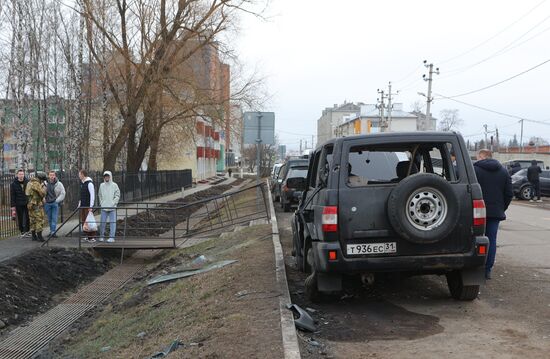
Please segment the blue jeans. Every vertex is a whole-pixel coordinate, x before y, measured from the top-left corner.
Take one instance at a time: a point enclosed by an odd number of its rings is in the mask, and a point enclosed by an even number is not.
[[[500,221],[499,219],[494,219],[488,218],[486,224],[486,235],[489,240],[489,247],[488,254],[486,262],[486,273],[490,273],[493,267],[495,261],[496,251],[496,246],[497,234]]]
[[[50,235],[54,233],[56,229],[58,214],[59,208],[59,204],[55,202],[51,202],[53,203],[45,203],[44,207],[49,225],[50,231]]]
[[[103,238],[104,236],[106,225],[108,220],[110,224],[110,238],[115,238],[116,232],[116,210],[101,210],[100,229],[100,237]]]

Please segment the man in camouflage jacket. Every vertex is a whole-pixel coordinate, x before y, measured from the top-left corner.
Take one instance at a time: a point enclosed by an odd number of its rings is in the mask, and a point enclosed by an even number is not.
[[[32,239],[43,242],[44,240],[42,235],[42,231],[45,224],[44,201],[46,194],[46,185],[45,187],[46,175],[42,172],[38,172],[29,182],[26,188],[26,195],[28,199],[28,207],[30,222],[30,227],[32,234]]]

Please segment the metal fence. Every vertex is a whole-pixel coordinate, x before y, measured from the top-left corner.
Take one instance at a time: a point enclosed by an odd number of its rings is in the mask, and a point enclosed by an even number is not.
[[[121,202],[142,201],[179,191],[183,188],[187,188],[192,186],[192,173],[190,169],[185,170],[163,171],[143,171],[136,173],[128,173],[123,171],[113,172],[113,179],[119,186],[121,193]],[[0,238],[17,235],[19,233],[16,221],[11,219],[10,200],[10,185],[14,179],[14,175],[0,175]],[[58,177],[65,187],[66,191],[66,196],[60,211],[60,220],[64,221],[64,215],[72,212],[78,205],[80,197],[80,181],[77,172],[63,172],[58,174]],[[98,171],[88,172],[89,177],[92,178],[97,194],[99,188],[99,184],[103,181],[103,173]]]

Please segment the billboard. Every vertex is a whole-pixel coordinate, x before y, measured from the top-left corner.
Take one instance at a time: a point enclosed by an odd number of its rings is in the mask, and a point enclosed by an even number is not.
[[[243,133],[243,138],[244,144],[255,144],[259,143],[264,144],[271,145],[275,144],[274,127],[275,117],[274,112],[244,112]]]

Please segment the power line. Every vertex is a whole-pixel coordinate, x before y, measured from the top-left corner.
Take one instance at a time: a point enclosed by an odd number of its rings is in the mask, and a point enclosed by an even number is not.
[[[459,100],[440,94],[435,94],[440,97],[437,99],[445,99],[449,100],[465,105],[485,111],[489,112],[503,116],[513,118],[520,120],[526,119],[527,120],[525,117],[521,117],[516,115],[506,113],[490,109],[480,106],[472,104]]]
[[[526,17],[536,9],[546,2],[546,0],[543,0],[532,8],[518,19],[494,35],[487,39],[470,49],[460,54],[439,62],[441,66],[441,64],[447,63],[456,59],[464,56],[472,52],[478,48],[484,45],[498,36],[522,20]]]
[[[506,82],[518,77],[531,71],[546,64],[546,63],[550,62],[550,58],[530,68],[512,76],[496,83],[486,86],[482,88],[471,91],[464,93],[451,96],[449,96],[449,98],[453,98],[460,97],[472,94],[486,90],[499,85]]]
[[[307,137],[313,136],[317,137],[317,135],[311,134],[307,134],[297,133],[286,131],[280,130],[276,130],[276,132],[280,132],[286,134],[294,135],[299,136],[309,136]]]
[[[455,76],[464,72],[476,66],[486,62],[496,57],[504,54],[541,35],[550,29],[549,27],[531,37],[526,40],[516,44],[516,42],[520,40],[543,23],[550,19],[550,16],[548,16],[517,38],[502,48],[481,60],[471,64],[459,68],[453,69],[446,71],[451,74],[442,78],[443,79]]]

